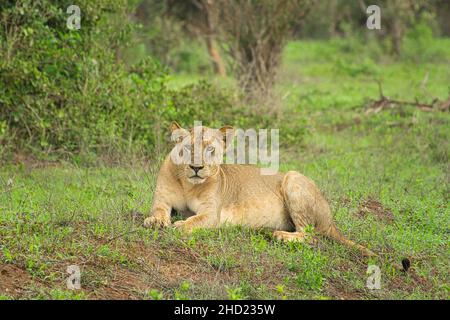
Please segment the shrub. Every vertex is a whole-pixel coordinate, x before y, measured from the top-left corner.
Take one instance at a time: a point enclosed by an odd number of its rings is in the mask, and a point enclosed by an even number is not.
[[[82,14],[81,30],[69,30],[66,25],[68,1],[40,1],[23,0],[16,3],[11,1],[1,4],[1,13],[6,25],[0,32],[2,47],[0,54],[0,136],[3,145],[12,141],[16,149],[34,152],[56,153],[60,155],[79,153],[113,154],[117,152],[130,153],[158,147],[164,133],[163,128],[173,119],[188,120],[192,117],[201,118],[200,114],[207,114],[212,118],[219,119],[215,110],[226,108],[226,99],[217,99],[206,91],[213,90],[204,83],[177,91],[167,89],[167,71],[150,57],[127,69],[119,58],[121,46],[126,45],[132,24],[124,25],[119,18],[130,9],[125,1],[105,0],[96,2],[78,1]]]
[[[66,25],[68,1],[23,1],[5,1],[0,7],[4,23],[0,33],[2,48],[0,52],[0,123],[6,123],[6,131],[16,144],[16,148],[28,148],[34,150],[72,152],[93,144],[100,145],[99,136],[110,136],[118,124],[109,120],[116,110],[118,97],[131,86],[128,76],[121,64],[115,63],[114,48],[118,48],[118,40],[123,42],[130,27],[115,23],[116,17],[127,10],[126,1],[101,0],[96,2],[86,1],[78,1],[82,12],[82,25],[80,30],[69,30]],[[152,76],[155,80],[162,75],[156,70]]]
[[[0,54],[0,147],[0,158],[4,158],[8,151],[22,151],[39,155],[61,157],[69,159],[95,161],[99,155],[110,160],[120,160],[121,155],[130,156],[158,155],[167,151],[167,128],[174,119],[190,127],[194,120],[201,120],[206,125],[217,127],[227,123],[235,126],[248,127],[262,126],[267,128],[276,126],[276,121],[268,115],[254,116],[249,109],[237,102],[239,97],[205,82],[201,82],[175,90],[167,86],[169,79],[167,69],[150,57],[144,58],[137,64],[128,67],[120,58],[128,44],[135,25],[131,22],[123,23],[132,9],[126,0],[77,1],[82,13],[81,30],[69,30],[66,25],[68,1],[46,0],[40,1],[23,0],[3,2],[0,7],[3,24],[0,30],[1,47]]]
[[[407,33],[403,41],[403,51],[402,56],[407,60],[417,63],[421,62],[444,61],[448,61],[450,52],[448,45],[444,41],[440,42],[434,38],[432,29],[426,21],[421,21],[413,26]]]

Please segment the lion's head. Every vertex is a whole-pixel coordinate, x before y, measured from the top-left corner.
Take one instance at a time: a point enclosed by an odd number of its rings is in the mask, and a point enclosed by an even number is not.
[[[231,143],[234,135],[234,129],[230,126],[225,126],[219,129],[214,129],[203,126],[195,126],[190,129],[184,129],[176,122],[171,123],[172,139],[176,144],[171,152],[171,160],[178,168],[179,175],[187,179],[187,181],[193,184],[200,184],[205,182],[208,178],[216,175],[218,171],[219,167],[222,162],[225,151]]]

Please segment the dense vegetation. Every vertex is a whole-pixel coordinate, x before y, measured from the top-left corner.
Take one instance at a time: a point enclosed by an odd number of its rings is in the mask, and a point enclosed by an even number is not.
[[[71,30],[66,27],[68,1],[29,1],[2,3],[3,27],[0,34],[2,47],[0,54],[0,157],[5,158],[18,151],[30,153],[41,158],[63,158],[90,163],[99,157],[114,161],[123,154],[141,156],[159,155],[165,144],[168,124],[175,119],[183,123],[192,123],[196,119],[212,126],[225,122],[232,122],[238,125],[266,125],[268,120],[264,115],[248,117],[250,110],[246,110],[238,101],[236,95],[206,82],[200,82],[175,90],[168,87],[170,76],[167,69],[149,56],[129,66],[119,57],[131,40],[136,25],[122,23],[131,9],[125,1],[87,1],[78,3],[84,8],[81,30]],[[295,125],[290,131],[296,131]]]

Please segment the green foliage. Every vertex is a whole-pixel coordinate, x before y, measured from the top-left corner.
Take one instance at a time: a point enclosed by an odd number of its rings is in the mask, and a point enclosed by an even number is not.
[[[203,32],[199,28],[202,24],[202,15],[197,16],[187,19],[187,15],[191,13],[199,12],[198,4],[191,3],[190,1],[178,1],[140,0],[134,14],[137,20],[140,24],[140,28],[134,34],[136,45],[130,52],[131,60],[142,59],[147,53],[177,73],[200,74],[211,74],[212,70],[211,62],[204,44],[204,39],[198,36]],[[189,8],[195,10],[190,12]]]
[[[185,127],[192,127],[195,120],[202,121],[204,125],[212,127],[219,127],[225,123],[229,123],[233,124],[234,113],[232,107],[233,99],[230,92],[224,91],[205,81],[201,81],[195,84],[188,85],[178,90],[173,92],[172,100],[166,106],[169,117],[178,121]]]
[[[360,63],[355,64],[355,63],[348,60],[341,59],[337,59],[336,64],[336,71],[349,76],[354,77],[360,75],[364,75],[368,77],[375,77],[380,74],[379,68],[377,66],[371,59],[367,58]]]
[[[319,253],[316,249],[312,249],[305,246],[293,246],[293,250],[302,250],[302,255],[301,259],[292,258],[286,262],[288,269],[296,273],[295,281],[299,288],[310,290],[320,290],[322,287],[323,281],[325,278],[325,271],[326,258]]]
[[[147,57],[128,67],[119,60],[123,50],[129,43],[134,26],[130,21],[126,24],[121,21],[131,9],[125,1],[106,0],[94,3],[87,1],[79,3],[82,13],[81,30],[69,30],[66,26],[66,2],[46,0],[37,4],[32,1],[25,0],[16,4],[8,3],[2,5],[2,15],[7,27],[0,32],[3,48],[0,52],[0,138],[3,145],[0,156],[4,156],[9,149],[72,159],[77,163],[94,162],[99,155],[115,161],[121,155],[158,155],[167,152],[168,127],[171,121],[176,120],[190,128],[196,119],[211,127],[220,127],[226,123],[238,127],[275,127],[273,117],[268,115],[253,115],[251,110],[236,102],[239,97],[224,89],[203,81],[176,89],[168,87],[170,79],[167,69],[151,58]],[[304,129],[293,126],[281,134],[292,140],[304,134]],[[184,63],[192,64],[192,57],[187,57]]]
[[[196,74],[210,74],[212,71],[210,59],[204,46],[197,38],[187,36],[183,31],[183,25],[178,21],[164,17],[158,16],[148,24],[144,26],[142,31],[138,33],[138,38],[143,40],[146,45],[148,54],[154,57],[166,65],[173,71],[179,73]]]
[[[151,289],[147,294],[150,299],[155,300],[162,300],[164,297],[163,293],[156,289]]]
[[[109,48],[118,45],[117,41],[123,41],[129,28],[114,22],[116,16],[126,9],[126,1],[83,1],[77,4],[82,8],[82,22],[80,30],[69,30],[66,26],[68,1],[23,1],[2,4],[1,9],[5,27],[0,34],[3,46],[0,52],[0,118],[7,123],[7,132],[15,138],[16,142],[44,150],[59,149],[70,152],[92,143],[101,144],[99,137],[109,137],[116,129],[117,124],[112,120],[112,127],[108,117],[116,111],[115,99],[133,84],[127,84],[127,75],[122,68],[114,63],[113,51]],[[154,79],[160,75],[155,73]]]
[[[10,263],[14,261],[14,256],[11,252],[7,247],[2,247],[2,250],[3,258],[6,263]]]
[[[189,298],[189,291],[191,290],[191,286],[189,282],[187,281],[183,281],[178,288],[174,290],[174,299],[177,300],[188,300]]]
[[[439,46],[434,37],[432,28],[425,21],[421,21],[408,30],[403,41],[403,48],[402,57],[409,61],[417,63],[424,62],[431,62],[446,61],[450,62],[450,49],[443,46]]]
[[[80,30],[69,30],[66,26],[66,2],[46,0],[38,3],[25,0],[15,4],[11,3],[1,4],[2,16],[6,26],[0,33],[0,37],[3,48],[0,53],[0,140],[15,146],[14,149],[37,153],[54,153],[58,156],[85,154],[111,155],[116,154],[148,154],[164,150],[169,122],[176,119],[189,125],[195,120],[201,120],[212,125],[219,125],[222,119],[221,114],[231,107],[231,99],[216,88],[204,82],[177,90],[169,89],[167,85],[169,78],[166,69],[149,57],[128,68],[118,58],[123,47],[127,45],[133,24],[120,21],[130,9],[124,1],[107,0],[96,2],[87,1],[79,3],[83,13]]]
[[[234,287],[236,288],[226,286],[226,289],[229,301],[230,300],[242,300],[246,299],[246,297],[243,292],[243,288],[239,287]]]
[[[209,255],[206,259],[206,260],[210,266],[211,264],[211,266],[219,271],[226,271],[231,269],[237,265],[237,261],[236,260],[233,256],[229,256],[224,254],[218,254],[216,255]]]
[[[86,300],[87,298],[86,294],[83,292],[78,292],[74,291],[57,289],[54,289],[50,291],[50,297],[48,297],[52,300]]]

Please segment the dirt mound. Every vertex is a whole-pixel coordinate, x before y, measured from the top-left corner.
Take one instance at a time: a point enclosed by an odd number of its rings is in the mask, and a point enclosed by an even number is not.
[[[32,282],[31,277],[28,272],[16,266],[7,264],[0,264],[0,293],[13,297],[17,297],[21,295],[25,287]]]
[[[359,217],[363,218],[369,215],[370,214],[374,215],[376,218],[380,220],[388,223],[392,223],[394,220],[394,216],[391,210],[388,209],[384,207],[383,206],[379,201],[372,198],[369,198],[369,199],[362,203],[359,208],[357,214]]]

